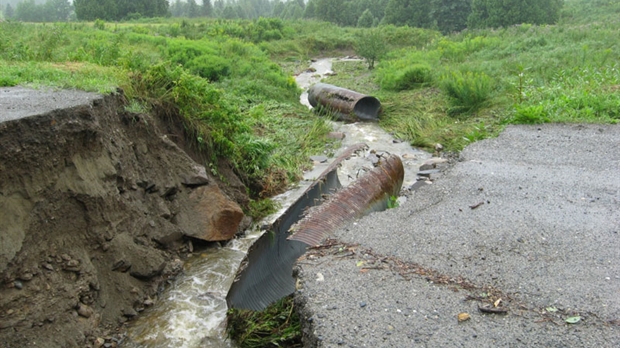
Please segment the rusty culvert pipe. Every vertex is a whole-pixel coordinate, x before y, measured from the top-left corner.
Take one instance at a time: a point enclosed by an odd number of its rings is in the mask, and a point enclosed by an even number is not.
[[[339,120],[352,122],[357,121],[378,121],[381,110],[381,103],[376,97],[369,96],[347,89],[328,84],[318,83],[309,88],[308,93],[308,100],[311,106],[320,111],[325,110],[335,113]]]

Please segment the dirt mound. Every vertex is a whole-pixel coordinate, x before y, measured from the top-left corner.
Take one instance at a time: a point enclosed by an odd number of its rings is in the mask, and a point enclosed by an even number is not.
[[[0,124],[0,333],[2,347],[44,346],[49,347],[100,346],[111,338],[119,326],[156,301],[162,282],[181,271],[184,248],[184,236],[205,232],[207,222],[194,223],[203,216],[217,226],[216,205],[208,206],[209,198],[202,194],[196,203],[195,188],[207,185],[221,203],[225,193],[237,195],[242,189],[219,188],[214,179],[171,139],[183,140],[183,134],[169,134],[170,129],[183,129],[169,119],[167,123],[144,114],[124,112],[122,95],[104,96],[74,91],[58,93],[7,88],[0,90],[0,106],[5,117]],[[45,112],[34,107],[30,113],[16,113],[9,110],[23,110],[34,104],[48,106]],[[235,202],[228,200],[225,204],[229,210],[240,211]],[[75,98],[73,105],[65,105],[70,96]],[[54,97],[63,108],[54,105]],[[20,98],[7,97],[11,92]]]

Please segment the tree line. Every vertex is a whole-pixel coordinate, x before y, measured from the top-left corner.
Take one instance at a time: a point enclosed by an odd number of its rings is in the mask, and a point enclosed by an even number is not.
[[[146,17],[211,17],[229,19],[255,19],[261,17],[275,17],[288,20],[314,19],[331,22],[343,26],[371,27],[383,24],[436,29],[444,33],[460,31],[467,28],[502,27],[523,23],[538,24],[551,24],[557,22],[564,0],[365,0],[175,0],[170,3],[166,0],[74,0],[73,5],[67,0],[48,0],[43,4],[36,4],[34,0],[23,0],[14,9],[9,2],[4,12],[5,17],[26,21],[40,22],[47,21],[67,21],[73,12],[76,19],[89,21],[98,19],[110,21],[116,21]]]

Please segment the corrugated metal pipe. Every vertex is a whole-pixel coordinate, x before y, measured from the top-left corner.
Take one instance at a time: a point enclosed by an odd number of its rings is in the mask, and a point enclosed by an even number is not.
[[[328,84],[318,83],[309,88],[308,93],[308,100],[310,104],[320,112],[325,111],[332,112],[342,121],[352,122],[359,121],[378,121],[381,110],[381,103],[376,97],[369,96],[347,89]]]

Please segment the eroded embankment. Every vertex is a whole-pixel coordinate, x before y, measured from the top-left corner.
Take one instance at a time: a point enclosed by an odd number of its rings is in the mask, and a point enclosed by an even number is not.
[[[122,94],[111,96],[65,91],[61,94],[20,88],[2,88],[0,95],[0,177],[0,340],[5,348],[31,346],[62,347],[113,344],[114,329],[156,301],[161,283],[181,270],[185,235],[211,240],[226,240],[239,230],[243,214],[237,203],[227,198],[227,188],[221,187],[172,140],[182,140],[183,134],[171,134],[173,129],[184,129],[146,115],[124,112]],[[58,110],[54,103],[55,98],[63,108]]]

